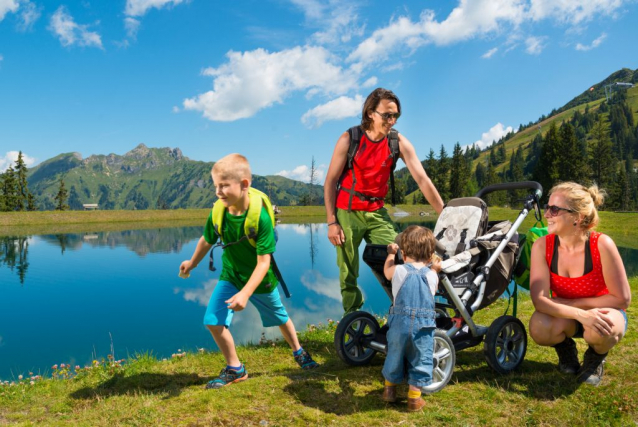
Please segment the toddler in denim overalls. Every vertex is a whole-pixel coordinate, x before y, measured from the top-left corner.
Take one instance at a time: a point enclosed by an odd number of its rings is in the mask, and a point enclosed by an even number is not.
[[[383,399],[388,402],[396,402],[396,385],[404,382],[406,378],[409,385],[408,398],[408,411],[420,411],[426,403],[421,397],[421,388],[430,384],[432,380],[434,337],[435,324],[434,297],[438,283],[437,272],[441,270],[439,260],[432,264],[436,241],[431,230],[418,226],[410,226],[400,236],[400,247],[396,244],[388,244],[388,255],[384,267],[384,273],[387,279],[392,281],[393,305],[390,309],[388,322],[389,330],[387,334],[388,350],[382,373],[385,379]],[[395,265],[395,253],[402,251],[405,264]]]

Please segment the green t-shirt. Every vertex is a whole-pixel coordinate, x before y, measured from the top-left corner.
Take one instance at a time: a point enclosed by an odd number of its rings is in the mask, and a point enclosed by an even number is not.
[[[258,235],[255,249],[246,237],[238,243],[228,246],[224,249],[222,257],[222,271],[219,279],[230,282],[241,290],[249,280],[257,264],[257,255],[271,254],[275,252],[275,236],[270,217],[263,207],[259,218]],[[245,235],[244,228],[244,222],[246,218],[246,213],[235,217],[226,210],[224,214],[224,219],[222,227],[223,244],[239,241]],[[271,266],[255,293],[268,293],[276,289],[278,282]],[[210,244],[216,244],[218,237],[214,230],[211,211],[205,226],[203,237]]]

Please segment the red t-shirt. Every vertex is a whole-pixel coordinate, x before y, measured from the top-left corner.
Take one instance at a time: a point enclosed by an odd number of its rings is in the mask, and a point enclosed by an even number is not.
[[[362,199],[353,194],[351,209],[361,211],[374,211],[384,206],[383,199],[388,191],[388,186],[393,160],[387,136],[379,141],[371,141],[364,132],[358,149],[353,160],[353,169],[356,182],[354,186],[354,190],[368,196],[380,198],[380,200],[371,201]],[[345,210],[349,208],[350,194],[342,189],[337,193],[336,207]],[[344,188],[352,188],[353,179],[351,170],[347,170],[340,185]]]
[[[598,240],[601,234],[597,232],[591,232],[589,238],[590,249],[593,268],[590,272],[579,277],[564,277],[551,272],[551,266],[553,255],[556,235],[552,234],[545,236],[546,248],[546,258],[547,264],[550,269],[550,289],[555,296],[562,298],[571,299],[597,297],[610,293],[604,280],[600,253],[598,247]]]

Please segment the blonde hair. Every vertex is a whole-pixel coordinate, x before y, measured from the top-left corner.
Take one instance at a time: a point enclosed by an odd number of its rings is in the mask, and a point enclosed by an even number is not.
[[[433,234],[431,230],[422,226],[412,225],[402,232],[400,242],[400,247],[404,254],[404,256],[412,258],[416,260],[421,260],[426,261],[431,259],[434,252],[436,242]]]
[[[223,179],[227,179],[239,181],[246,179],[250,182],[252,176],[249,163],[246,157],[237,153],[232,153],[218,160],[213,166],[211,173],[219,176]]]
[[[568,208],[574,211],[583,218],[579,226],[584,230],[589,230],[594,228],[599,222],[599,217],[597,208],[603,204],[606,193],[604,189],[599,189],[597,185],[593,185],[588,188],[580,184],[573,182],[564,182],[556,185],[550,190],[549,195],[556,193],[560,193],[564,196]]]

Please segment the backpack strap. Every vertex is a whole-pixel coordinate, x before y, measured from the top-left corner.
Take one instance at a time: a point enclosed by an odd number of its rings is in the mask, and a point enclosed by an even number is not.
[[[217,200],[214,204],[212,210],[212,219],[214,230],[219,239],[223,243],[222,231],[223,227],[222,226],[225,212],[225,208],[221,201]]]
[[[392,207],[396,205],[395,192],[396,194],[395,187],[394,172],[400,153],[399,146],[399,142],[398,131],[395,129],[391,129],[388,135],[388,143],[389,147],[392,157],[392,165],[390,173],[391,200]]]
[[[360,142],[363,135],[363,129],[359,126],[355,126],[348,129],[349,139],[349,146],[347,154],[346,163],[340,179],[339,180],[337,186],[337,192],[341,190],[347,191],[350,194],[348,204],[348,212],[351,212],[352,208],[352,202],[354,195],[354,190],[356,182],[356,178],[353,165],[354,159],[360,145]],[[352,189],[346,189],[342,187],[342,182],[349,170],[352,175]]]

